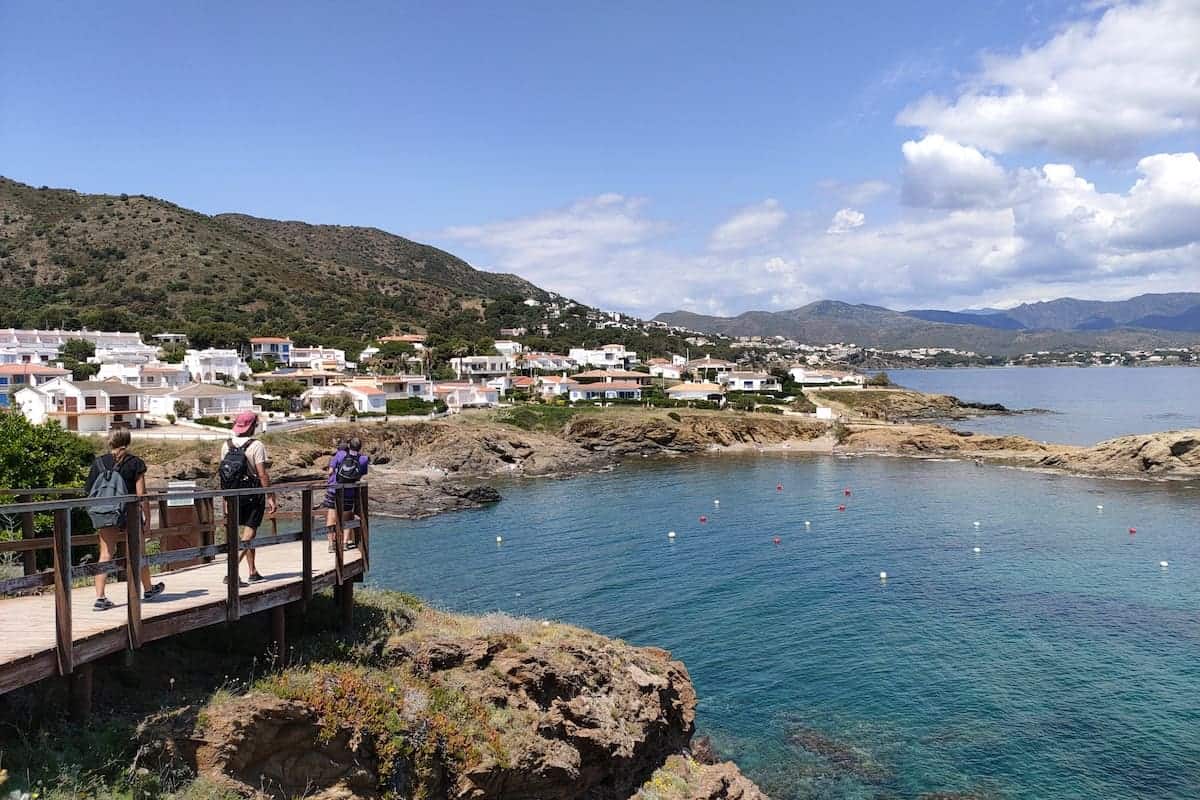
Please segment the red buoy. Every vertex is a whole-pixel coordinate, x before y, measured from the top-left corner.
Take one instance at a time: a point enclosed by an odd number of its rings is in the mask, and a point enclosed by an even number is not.
[[[777,545],[781,544],[781,538],[777,536],[773,539],[774,544]]]
[[[776,488],[777,488],[777,491],[782,491],[783,487],[782,484],[778,484]]]
[[[1137,530],[1135,527],[1130,527],[1128,530],[1129,534],[1133,535],[1136,534]]]
[[[707,522],[707,516],[703,515],[699,516],[699,520],[702,524]]]
[[[839,505],[838,507],[838,511],[843,512],[847,509],[845,505]]]
[[[850,488],[845,488],[844,491],[844,496],[851,496],[852,493]]]

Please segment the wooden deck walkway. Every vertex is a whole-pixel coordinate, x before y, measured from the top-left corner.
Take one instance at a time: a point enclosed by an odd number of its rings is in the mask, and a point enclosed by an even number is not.
[[[71,563],[80,546],[96,543],[93,534],[72,535],[72,517],[83,507],[101,502],[78,497],[0,505],[0,519],[21,519],[21,539],[0,542],[0,552],[16,553],[24,559],[26,576],[0,580],[0,620],[0,694],[58,674],[72,678],[73,711],[84,717],[90,709],[92,662],[105,656],[138,648],[148,642],[270,610],[274,642],[284,651],[284,610],[289,604],[305,604],[315,592],[332,586],[340,596],[344,622],[349,621],[353,600],[353,582],[361,581],[369,566],[368,486],[357,485],[356,520],[337,520],[345,538],[356,538],[360,547],[330,553],[324,535],[324,518],[314,519],[314,493],[324,494],[325,485],[296,484],[249,490],[160,493],[142,502],[158,506],[158,528],[141,530],[138,500],[126,498],[130,530],[124,537],[125,555],[107,564]],[[268,494],[298,496],[301,512],[277,519],[251,543],[240,542],[231,555],[227,541],[238,539],[238,495]],[[100,613],[92,608],[96,595],[89,579],[99,571],[125,570],[135,577],[141,564],[159,565],[163,570],[152,577],[166,584],[165,592],[151,600],[142,600],[140,589],[110,575],[106,595],[116,606]],[[230,585],[225,580],[248,569],[236,563],[237,553],[253,546],[259,571],[267,580],[246,586]],[[35,515],[53,513],[53,536],[36,535]],[[39,571],[32,557],[37,550],[53,550],[53,568]],[[150,556],[143,552],[143,540],[176,544]],[[195,507],[189,521],[176,520],[173,506]],[[294,530],[275,532],[289,523]],[[225,541],[218,543],[217,534],[223,530]]]

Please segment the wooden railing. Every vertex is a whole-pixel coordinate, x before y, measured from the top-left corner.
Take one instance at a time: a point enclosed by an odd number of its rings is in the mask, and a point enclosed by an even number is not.
[[[71,675],[78,662],[72,627],[71,597],[75,582],[104,573],[124,573],[126,581],[128,647],[135,649],[143,645],[141,566],[165,568],[187,562],[209,562],[224,554],[227,563],[226,620],[235,622],[241,615],[242,596],[238,570],[242,551],[257,550],[295,542],[301,542],[300,601],[306,605],[313,597],[313,539],[314,491],[322,497],[329,487],[324,483],[290,483],[261,488],[233,490],[174,490],[110,498],[85,498],[78,489],[38,489],[0,490],[0,496],[16,497],[17,502],[0,506],[0,520],[6,520],[12,531],[18,519],[22,538],[0,542],[0,553],[21,553],[24,575],[0,581],[0,614],[7,595],[38,593],[53,587],[58,674]],[[126,505],[125,555],[105,562],[72,563],[73,547],[97,544],[98,535],[72,533],[72,512],[99,505],[111,507],[115,500]],[[336,495],[335,586],[342,587],[347,579],[343,545],[349,532],[356,530],[361,563],[354,576],[361,575],[369,565],[369,488],[365,483],[333,486]],[[272,533],[243,542],[240,535],[239,498],[275,494],[282,509],[285,497],[299,495],[299,511],[280,511],[264,518]],[[144,543],[179,536],[198,537],[199,545],[146,554]],[[181,501],[194,507],[194,521],[170,526],[169,510]],[[158,526],[143,530],[142,504],[156,505]],[[355,490],[355,520],[342,519],[346,489]],[[51,535],[37,535],[37,516],[51,515]],[[49,569],[37,569],[37,552],[49,550],[54,555]],[[182,620],[175,629],[157,633],[156,638],[197,627]],[[298,522],[298,529],[279,532],[279,522]],[[217,531],[223,527],[226,541],[217,543]]]

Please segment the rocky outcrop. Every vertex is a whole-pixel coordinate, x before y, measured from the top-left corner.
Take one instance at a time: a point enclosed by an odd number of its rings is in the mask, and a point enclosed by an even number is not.
[[[160,771],[170,764],[248,797],[373,798],[387,794],[465,800],[524,798],[543,800],[625,800],[690,744],[697,700],[685,666],[660,649],[634,647],[568,626],[521,620],[498,614],[473,619],[424,609],[393,615],[394,633],[375,644],[368,662],[288,670],[247,695],[220,698],[202,710],[187,709],[149,719],[140,729],[142,767]],[[689,798],[758,800],[764,795],[729,763],[689,767]]]
[[[951,395],[925,393],[898,387],[882,388],[844,389],[810,389],[805,393],[814,403],[830,407],[852,419],[895,421],[935,419],[964,419],[984,415],[1017,413],[1000,404],[965,402]]]
[[[1076,449],[1070,446],[1041,443],[1021,436],[976,434],[929,424],[903,425],[849,425],[838,446],[840,452],[865,453],[882,453],[917,456],[953,456],[1031,465],[1039,464],[1045,458],[1070,452]]]
[[[742,774],[736,765],[731,762],[705,764],[682,755],[671,756],[634,797],[635,800],[767,800],[767,795],[756,785]]]
[[[794,441],[811,441],[826,434],[826,425],[810,419],[750,414],[678,412],[657,411],[631,416],[627,414],[594,414],[577,416],[568,422],[561,433],[564,438],[590,451],[605,453],[612,457],[637,455],[684,454],[744,446],[762,446]]]
[[[1200,477],[1200,429],[1125,436],[1105,441],[1091,447],[1070,450],[1046,456],[1038,462],[1039,466],[1070,471],[1075,473],[1119,477],[1146,477],[1162,479],[1192,479]]]

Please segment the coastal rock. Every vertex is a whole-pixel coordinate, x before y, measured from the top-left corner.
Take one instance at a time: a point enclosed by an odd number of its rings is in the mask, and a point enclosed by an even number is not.
[[[717,800],[768,800],[767,795],[755,784],[743,775],[735,764],[728,762],[708,764],[680,755],[669,757],[666,762],[634,796],[632,800]]]
[[[951,395],[924,393],[898,387],[883,388],[847,389],[810,389],[805,393],[816,404],[832,407],[835,411],[850,418],[890,421],[933,419],[963,419],[975,416],[994,414],[1010,414],[1014,412],[1000,404],[965,402]]]
[[[1200,477],[1200,429],[1125,436],[1104,441],[1094,446],[1050,455],[1040,461],[1039,466],[1068,470],[1077,473],[1100,475],[1150,477],[1166,479],[1189,479]]]
[[[562,436],[590,451],[605,453],[612,457],[705,452],[715,447],[728,448],[740,446],[771,445],[794,441],[816,440],[826,434],[826,426],[811,419],[782,417],[777,415],[704,414],[681,411],[676,413],[678,420],[666,415],[646,413],[636,417],[618,414],[603,414],[581,415],[570,420],[563,429]]]

